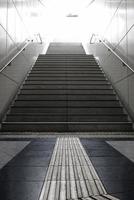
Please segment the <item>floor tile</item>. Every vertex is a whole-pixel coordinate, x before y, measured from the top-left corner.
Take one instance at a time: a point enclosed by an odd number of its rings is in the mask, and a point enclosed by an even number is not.
[[[108,145],[109,144],[118,151],[122,154],[128,158],[132,161],[134,162],[134,141],[107,141]]]
[[[129,181],[123,180],[125,181],[120,180],[122,181],[116,181],[118,180],[113,181],[109,180],[111,181],[102,180],[102,182],[104,185],[106,189],[109,194],[118,193],[123,193],[131,191],[133,192],[134,190],[134,181]]]
[[[36,151],[48,151],[50,149],[51,150],[54,146],[55,145],[47,144],[45,145],[29,145],[27,149],[29,150]]]
[[[99,148],[101,149],[97,148],[99,149],[87,149],[86,147],[86,152],[90,155],[88,156],[95,157],[119,157],[120,156],[117,152],[113,151],[110,149],[105,149]]]
[[[111,157],[113,158],[109,157],[91,157],[91,161],[92,161],[95,167],[98,166],[121,166],[119,167],[124,166],[128,167],[129,164],[130,166],[130,162],[126,159],[122,157]]]
[[[130,166],[125,167],[127,166],[112,166],[108,165],[110,166],[100,167],[96,167],[96,170],[99,175],[101,179],[102,180],[123,181],[133,180],[134,182],[134,166],[128,165]]]
[[[3,200],[36,200],[40,197],[39,196],[43,182],[32,182],[16,181],[5,181],[7,182],[0,181],[0,198]]]
[[[0,172],[0,181],[44,181],[47,169],[47,167],[21,167],[11,166],[7,166],[9,167],[4,167]]]
[[[43,151],[39,150],[40,151],[28,150],[30,151],[26,151],[22,152],[21,157],[23,156],[27,156],[27,157],[29,156],[34,157],[36,156],[39,157],[37,156],[42,157],[46,157],[47,158],[51,156],[52,152],[50,150],[46,151],[42,150]]]
[[[5,165],[15,156],[25,148],[29,143],[30,142],[12,141],[0,141],[0,168],[1,168]]]
[[[124,193],[125,192],[121,193],[116,193],[112,194],[113,196],[119,198],[121,200],[133,200],[134,198],[134,192],[132,191],[131,191]]]
[[[19,157],[12,159],[9,163],[10,167],[11,165],[14,166],[39,166],[37,167],[41,166],[45,166],[43,167],[47,166],[50,160],[50,159],[48,156],[47,158],[45,157],[39,156],[41,157],[37,156],[19,156],[21,157],[17,156]]]
[[[4,152],[8,154],[8,155],[12,155],[13,156],[20,152],[20,151],[26,147],[29,143],[30,142],[26,142],[16,141],[18,142],[14,141],[7,141],[9,142],[5,141],[0,141],[0,152]]]

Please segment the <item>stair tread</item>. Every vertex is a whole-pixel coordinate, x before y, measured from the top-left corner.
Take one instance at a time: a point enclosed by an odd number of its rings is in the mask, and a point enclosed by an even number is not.
[[[61,123],[66,124],[123,124],[121,125],[130,124],[131,125],[133,123],[126,121],[128,122],[121,122],[123,121],[119,122],[105,122],[107,121],[103,122],[87,122],[89,121],[81,122],[68,122],[70,121],[64,122],[57,122],[59,121],[55,122],[25,122],[19,121],[21,122],[2,122],[2,124],[34,124],[32,123],[39,124],[48,124],[46,123],[51,124],[55,124],[55,123],[59,124],[57,123],[61,124],[59,123],[63,124]]]
[[[106,114],[101,113],[103,114],[89,114],[85,113],[80,115],[81,116],[100,116],[98,117],[103,116],[127,116],[127,115],[123,113],[121,114],[116,113],[110,114],[112,113]],[[38,112],[40,113],[36,112],[36,116],[37,115],[41,116],[39,115],[43,116],[54,115],[58,116],[59,115],[65,116],[64,115],[66,116],[66,114],[61,114],[53,113],[49,114],[51,113],[42,113]],[[16,116],[20,116],[18,115],[23,116],[21,115],[28,116],[26,115],[30,116],[34,114],[32,113],[25,113],[27,114],[23,113],[8,113],[7,116],[11,115]],[[71,115],[74,116],[79,116],[77,114],[73,114],[75,115]]]

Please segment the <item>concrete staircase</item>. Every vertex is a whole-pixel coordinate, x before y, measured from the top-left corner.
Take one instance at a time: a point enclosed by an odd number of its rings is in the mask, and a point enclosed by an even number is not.
[[[102,70],[96,61],[93,55],[77,54],[45,54],[47,55],[40,54],[34,66],[27,77],[23,85],[11,106],[2,125],[2,131],[41,131],[60,132],[99,131],[132,131],[132,123],[128,121],[128,117],[124,112],[122,106],[110,84]]]

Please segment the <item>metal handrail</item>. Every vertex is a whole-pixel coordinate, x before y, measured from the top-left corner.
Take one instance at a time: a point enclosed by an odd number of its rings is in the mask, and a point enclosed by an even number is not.
[[[30,41],[28,40],[26,44],[12,57],[0,70],[0,74],[13,60],[25,49],[28,45],[29,45]]]
[[[107,45],[105,41],[104,43],[104,39],[102,39],[98,36],[96,36],[94,33],[92,37],[92,38],[95,37],[98,37],[99,41],[101,41],[105,47],[107,47],[119,60],[128,68],[134,73],[134,70],[121,58],[108,44]]]

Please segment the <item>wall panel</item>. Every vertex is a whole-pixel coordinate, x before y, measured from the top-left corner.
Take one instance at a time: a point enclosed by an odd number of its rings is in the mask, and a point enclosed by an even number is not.
[[[9,60],[9,53],[11,56],[11,52],[15,51],[15,53],[17,48],[28,38],[33,34],[32,32],[28,31],[30,17],[31,10],[36,8],[36,7],[39,3],[39,1],[35,0],[28,0],[30,1],[24,0],[3,0],[1,1],[0,2],[0,49],[0,67],[1,69],[5,63]]]
[[[132,0],[120,0],[116,1],[110,0],[105,0],[104,7],[106,7],[109,12],[109,22],[107,27],[104,31],[104,35],[103,36],[113,49],[125,62],[129,64],[132,69],[134,70],[134,1]],[[134,120],[134,73],[125,66],[123,66],[122,62],[111,52],[101,43],[99,44],[100,43],[92,45],[91,43],[89,46],[89,51],[93,53],[95,56],[99,58],[99,61],[101,66],[108,76],[117,92],[122,100],[128,111],[133,120]]]

